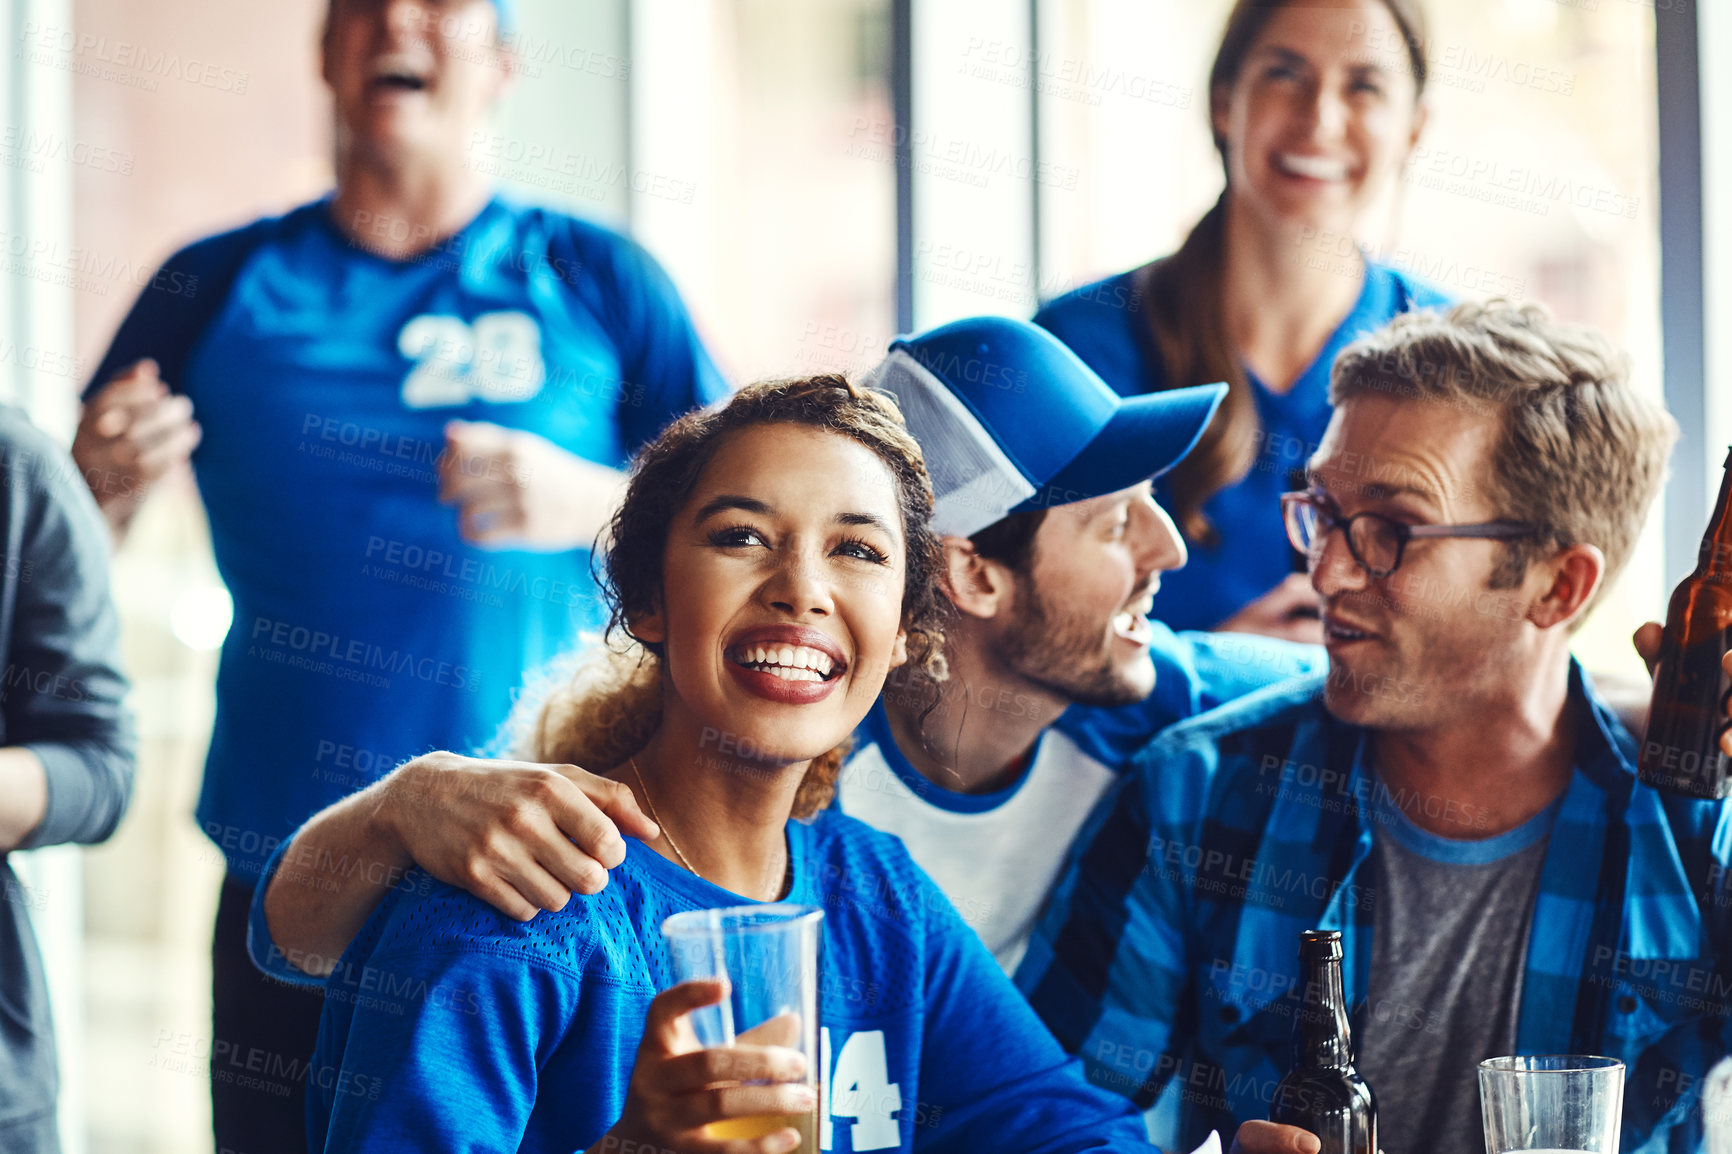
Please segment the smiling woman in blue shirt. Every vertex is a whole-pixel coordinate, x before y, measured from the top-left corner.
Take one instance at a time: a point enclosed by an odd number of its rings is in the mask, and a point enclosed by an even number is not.
[[[847,740],[880,692],[887,670],[908,661],[943,676],[932,492],[919,450],[890,401],[835,376],[747,387],[724,407],[683,417],[643,453],[611,530],[606,577],[616,625],[630,641],[600,653],[539,726],[542,759],[606,767],[659,823],[650,841],[632,839],[607,888],[524,924],[452,886],[406,884],[386,899],[333,971],[309,1081],[309,1132],[317,1150],[710,1150],[781,1154],[798,1140],[794,1129],[723,1144],[703,1128],[726,1118],[806,1114],[815,1104],[786,1049],[743,1045],[702,1055],[678,1039],[677,1018],[720,995],[715,983],[674,985],[658,926],[671,913],[778,899],[824,907],[819,1142],[827,1150],[1068,1151],[1147,1148],[1142,1124],[1125,1100],[1088,1084],[945,898],[895,839],[827,807]]]
[[[1224,629],[1320,643],[1314,596],[1280,547],[1280,496],[1291,472],[1314,451],[1331,414],[1327,394],[1330,365],[1346,344],[1407,310],[1447,304],[1443,295],[1407,274],[1364,257],[1356,242],[1373,229],[1370,214],[1387,199],[1425,124],[1425,20],[1416,0],[1238,1],[1232,10],[1209,77],[1211,131],[1226,175],[1224,192],[1173,255],[1073,291],[1050,302],[1035,316],[1123,396],[1226,380],[1230,391],[1209,429],[1189,457],[1157,483],[1157,500],[1174,515],[1190,546],[1189,564],[1164,579],[1152,615],[1178,630]]]

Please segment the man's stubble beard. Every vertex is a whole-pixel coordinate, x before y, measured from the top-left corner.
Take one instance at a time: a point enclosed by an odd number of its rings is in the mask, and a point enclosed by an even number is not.
[[[1470,622],[1435,621],[1422,631],[1408,634],[1399,648],[1390,645],[1349,666],[1331,659],[1324,699],[1325,707],[1338,719],[1366,729],[1393,732],[1409,732],[1470,724],[1479,707],[1482,688],[1499,681],[1498,670],[1517,659],[1506,639],[1490,631],[1463,629]],[[1397,623],[1385,618],[1385,629]]]
[[[1003,663],[1027,680],[1074,703],[1092,706],[1116,706],[1143,701],[1149,694],[1142,686],[1129,682],[1115,667],[1102,647],[1104,630],[1073,614],[1054,613],[1042,597],[1032,580],[1020,573],[1015,576],[1017,595],[1015,619],[1001,643]]]

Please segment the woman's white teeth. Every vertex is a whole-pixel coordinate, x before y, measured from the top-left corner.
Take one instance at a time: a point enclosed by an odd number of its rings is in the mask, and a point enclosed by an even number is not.
[[[1339,160],[1282,153],[1279,158],[1282,167],[1293,174],[1313,179],[1328,181],[1344,180],[1347,175],[1347,165]]]
[[[819,650],[803,646],[778,646],[748,645],[741,648],[739,658],[743,664],[769,667],[765,671],[790,680],[820,680],[829,675],[834,664],[830,656]]]
[[[770,666],[763,671],[782,680],[819,681],[824,678],[814,670],[802,668],[778,666]]]

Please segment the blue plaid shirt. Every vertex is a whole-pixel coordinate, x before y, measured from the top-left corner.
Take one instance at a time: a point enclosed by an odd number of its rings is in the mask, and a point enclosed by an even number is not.
[[[1168,1083],[1178,1082],[1180,1149],[1194,1148],[1213,1127],[1230,1136],[1239,1121],[1266,1118],[1273,1086],[1290,1065],[1292,1009],[1298,1000],[1297,932],[1314,927],[1344,934],[1344,975],[1355,1032],[1364,1025],[1376,906],[1371,860],[1377,793],[1388,794],[1368,765],[1366,731],[1331,717],[1323,707],[1320,676],[1273,687],[1168,731],[1149,746],[1083,829],[1075,855],[1016,976],[1019,985],[1066,1048],[1081,1053],[1091,1079],[1149,1107]],[[1732,805],[1664,797],[1634,779],[1634,741],[1594,693],[1580,666],[1571,666],[1571,699],[1584,704],[1573,776],[1561,800],[1539,880],[1518,1013],[1517,1051],[1589,1053],[1618,1057],[1627,1065],[1622,1148],[1628,1154],[1695,1154],[1702,1132],[1696,1082],[1732,1045]]]

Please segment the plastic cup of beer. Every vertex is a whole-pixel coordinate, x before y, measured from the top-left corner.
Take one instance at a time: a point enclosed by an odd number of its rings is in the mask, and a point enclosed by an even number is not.
[[[1494,1057],[1478,1064],[1486,1154],[1513,1152],[1618,1154],[1625,1068],[1621,1060],[1577,1054]]]
[[[818,960],[823,912],[819,907],[784,902],[683,912],[667,918],[662,925],[676,983],[699,979],[725,979],[729,993],[720,1003],[695,1010],[689,1017],[699,1045],[708,1048],[739,1043],[783,1046],[801,1051],[806,1060],[806,1080],[817,1102],[819,1090]],[[786,1126],[798,1130],[803,1138],[796,1154],[818,1154],[818,1116],[824,1105],[820,1101],[811,1113],[731,1119],[705,1126],[705,1135],[717,1139],[764,1137]]]

